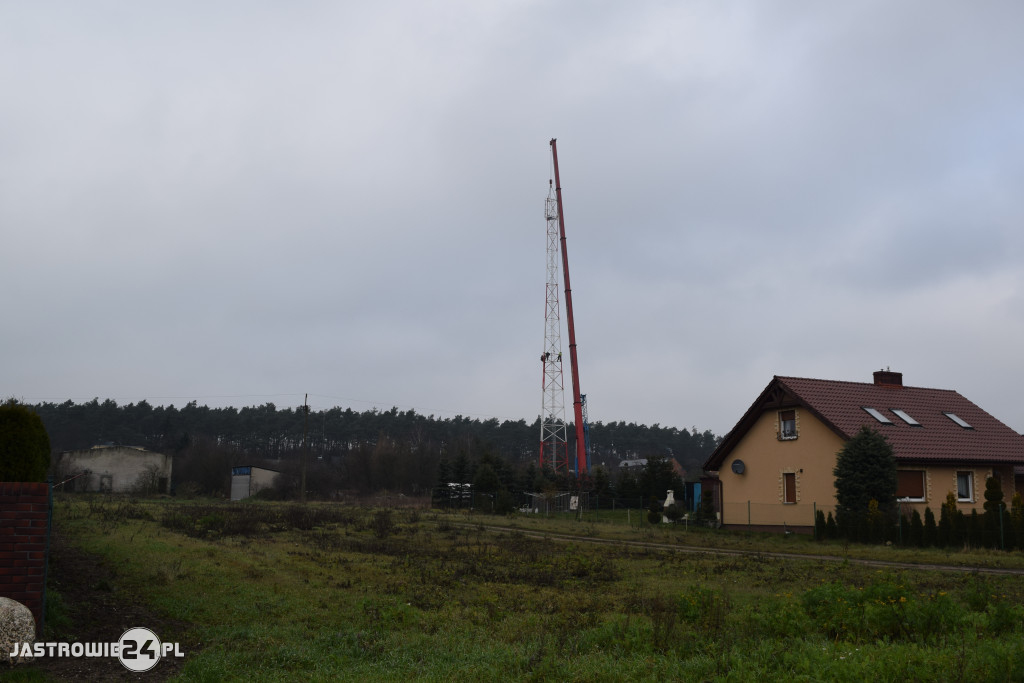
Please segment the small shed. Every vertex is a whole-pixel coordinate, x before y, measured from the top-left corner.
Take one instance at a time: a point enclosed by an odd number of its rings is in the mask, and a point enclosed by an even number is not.
[[[66,451],[58,454],[54,466],[57,484],[67,491],[129,493],[169,493],[172,472],[173,456],[151,451],[141,447],[118,445],[99,445],[86,450]]]
[[[244,499],[256,494],[260,490],[271,487],[279,472],[254,466],[245,465],[232,468],[230,500],[235,501]]]

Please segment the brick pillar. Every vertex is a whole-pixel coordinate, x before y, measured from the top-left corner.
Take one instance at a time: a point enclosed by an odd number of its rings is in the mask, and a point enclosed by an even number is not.
[[[0,597],[10,598],[26,605],[34,614],[38,634],[42,632],[51,504],[50,483],[20,482],[0,482]]]

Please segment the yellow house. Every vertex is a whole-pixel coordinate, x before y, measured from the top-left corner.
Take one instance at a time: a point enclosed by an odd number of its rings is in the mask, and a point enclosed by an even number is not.
[[[898,466],[898,496],[904,513],[929,507],[937,517],[949,491],[956,496],[958,507],[968,514],[974,508],[982,512],[986,479],[998,476],[1008,505],[1014,491],[1014,467],[1024,466],[1024,438],[955,391],[903,386],[901,372],[875,371],[873,383],[864,383],[775,376],[706,462],[722,523],[726,527],[811,531],[817,509],[828,515],[836,506],[833,469],[841,446],[865,425],[879,431],[892,444]]]

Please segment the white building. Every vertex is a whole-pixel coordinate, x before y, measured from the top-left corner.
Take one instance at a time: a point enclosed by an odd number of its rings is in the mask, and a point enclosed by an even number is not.
[[[55,483],[64,490],[86,492],[147,493],[169,493],[173,460],[172,456],[150,451],[140,447],[112,445],[104,445],[85,450],[67,451],[58,454],[54,465]]]
[[[256,494],[259,490],[273,486],[274,480],[279,472],[254,466],[238,466],[232,468],[230,500],[238,501]]]

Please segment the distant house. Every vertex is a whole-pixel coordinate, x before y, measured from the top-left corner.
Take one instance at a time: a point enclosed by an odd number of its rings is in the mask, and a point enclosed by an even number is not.
[[[172,473],[173,456],[147,450],[140,447],[116,445],[101,445],[85,450],[66,451],[58,454],[53,467],[55,484],[63,490],[87,492],[140,493],[169,493]]]
[[[1015,472],[1024,465],[1024,437],[955,391],[903,386],[901,372],[875,371],[873,383],[864,383],[775,376],[703,465],[710,476],[702,480],[705,490],[711,490],[724,527],[809,530],[813,527],[815,511],[832,512],[836,504],[833,470],[838,450],[865,425],[883,434],[894,449],[898,467],[898,494],[903,512],[930,507],[936,517],[949,492],[954,492],[958,507],[968,513],[974,508],[981,510],[986,479],[999,477],[1007,504],[1015,491]]]
[[[272,487],[279,472],[258,467],[245,465],[232,468],[231,479],[230,500],[235,501],[241,500],[256,494],[262,489]]]
[[[621,469],[640,469],[647,465],[649,459],[645,458],[628,458],[619,461],[618,467]],[[672,467],[674,473],[685,479],[686,475],[686,471],[674,457],[666,458]]]

